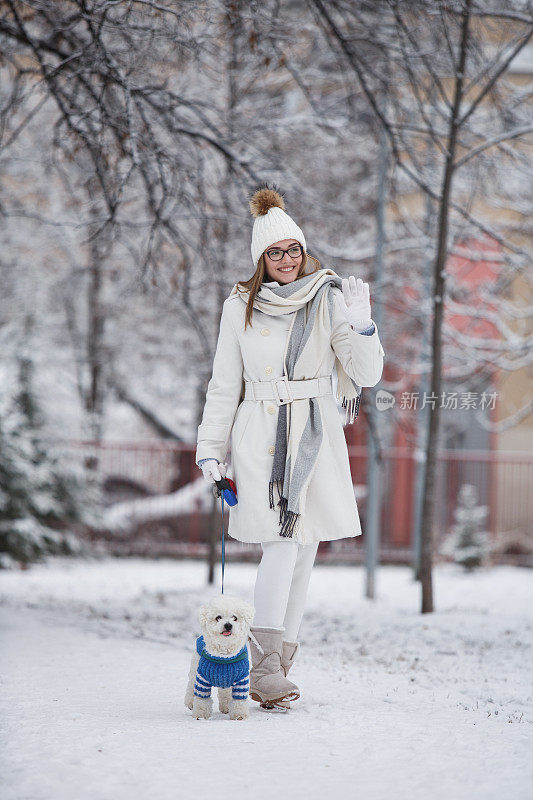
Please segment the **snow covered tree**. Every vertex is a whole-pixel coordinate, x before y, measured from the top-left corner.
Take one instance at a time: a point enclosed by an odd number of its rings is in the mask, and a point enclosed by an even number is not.
[[[157,435],[190,439],[199,420],[211,367],[222,300],[236,280],[248,275],[250,227],[246,193],[260,179],[281,181],[295,216],[305,216],[312,253],[322,261],[335,258],[341,272],[356,259],[364,266],[372,255],[365,241],[374,202],[375,148],[359,101],[352,101],[354,127],[347,134],[336,110],[345,90],[343,75],[320,70],[315,49],[316,29],[310,17],[304,23],[296,50],[306,63],[305,74],[296,74],[288,45],[280,49],[268,30],[276,16],[256,3],[209,0],[193,5],[111,3],[11,2],[0,20],[0,44],[5,58],[0,65],[0,167],[9,177],[0,188],[0,212],[7,222],[0,236],[6,269],[1,279],[16,280],[14,294],[24,282],[24,304],[39,304],[40,324],[49,330],[55,369],[61,369],[78,395],[67,408],[70,435],[104,439],[110,430],[105,414],[114,400],[129,405]],[[358,226],[346,225],[345,208],[358,219]],[[346,169],[358,177],[357,183],[346,181]],[[323,226],[324,213],[331,219],[326,237]],[[362,144],[358,153],[352,152],[354,141]]]
[[[487,506],[477,506],[477,491],[475,486],[470,484],[463,484],[458,495],[458,503],[454,513],[455,523],[450,534],[441,545],[441,552],[452,557],[456,563],[462,565],[466,571],[471,571],[475,568],[481,566],[490,550],[489,535],[487,531],[481,530],[481,526],[485,523],[488,513]]]
[[[69,527],[95,522],[97,518],[89,511],[94,506],[89,501],[89,487],[82,470],[58,445],[43,438],[43,419],[36,400],[32,385],[33,364],[27,347],[22,346],[16,361],[16,374],[9,376],[5,361],[2,370],[4,392],[1,397],[0,412],[0,566],[7,566],[14,561],[27,562],[38,560],[47,554],[59,553],[68,554],[80,553],[86,550]],[[32,323],[25,326],[28,333]]]

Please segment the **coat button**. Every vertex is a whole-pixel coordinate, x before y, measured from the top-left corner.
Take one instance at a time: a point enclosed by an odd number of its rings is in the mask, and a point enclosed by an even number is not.
[[[274,446],[270,446],[269,449],[269,453],[270,455],[274,455],[275,451],[275,447]]]
[[[271,374],[273,368],[270,366],[266,366],[265,369],[265,373],[267,374]]]
[[[267,410],[269,414],[274,414],[276,409],[275,408],[275,407],[271,405],[272,406],[268,406]]]
[[[260,334],[261,332],[261,335],[265,336],[269,335],[270,331],[269,329],[265,327],[266,328],[261,329]]]

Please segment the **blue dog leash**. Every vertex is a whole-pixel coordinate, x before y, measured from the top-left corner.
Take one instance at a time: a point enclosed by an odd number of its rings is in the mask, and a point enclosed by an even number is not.
[[[224,477],[220,480],[215,482],[217,489],[217,493],[221,499],[222,529],[222,552],[221,556],[222,576],[221,593],[224,594],[224,581],[225,559],[225,539],[224,516],[224,501],[225,499],[229,506],[233,506],[237,504],[237,490],[234,482],[230,479]]]
[[[233,506],[237,504],[237,489],[235,484],[231,479],[223,478],[219,481],[215,481],[217,495],[221,497],[222,529],[222,551],[221,555],[222,579],[221,593],[224,594],[224,580],[225,558],[225,539],[224,516],[224,501],[225,499],[229,506]],[[249,637],[254,643],[260,652],[264,654],[264,650],[250,630]]]
[[[225,558],[225,540],[224,517],[224,494],[225,493],[221,492],[221,503],[222,525],[222,540],[221,563],[222,574],[221,587],[221,593],[224,594],[224,580]]]

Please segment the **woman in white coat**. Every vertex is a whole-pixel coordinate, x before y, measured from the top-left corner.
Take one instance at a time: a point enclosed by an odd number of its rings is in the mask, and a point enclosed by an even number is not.
[[[250,639],[252,665],[249,694],[265,708],[285,708],[301,695],[298,687],[286,677],[299,648],[298,636],[311,572],[319,542],[355,536],[362,534],[351,476],[347,448],[336,399],[346,408],[345,422],[356,419],[361,388],[375,386],[382,376],[384,352],[371,314],[368,284],[354,277],[342,279],[330,268],[310,268],[304,233],[284,209],[284,200],[278,189],[265,185],[257,190],[249,201],[254,220],[251,249],[255,272],[251,279],[236,283],[223,306],[218,341],[201,424],[198,429],[196,461],[210,484],[226,474],[236,482],[239,503],[230,508],[228,534],[241,542],[261,542],[262,552],[254,589],[255,618],[251,630],[261,649]],[[231,467],[226,471],[225,457],[231,442]]]

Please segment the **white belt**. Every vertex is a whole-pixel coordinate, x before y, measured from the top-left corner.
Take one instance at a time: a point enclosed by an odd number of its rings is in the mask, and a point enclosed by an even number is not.
[[[278,406],[300,399],[332,394],[332,375],[312,379],[296,380],[290,380],[285,376],[266,381],[245,381],[245,389],[244,400],[274,400]]]

